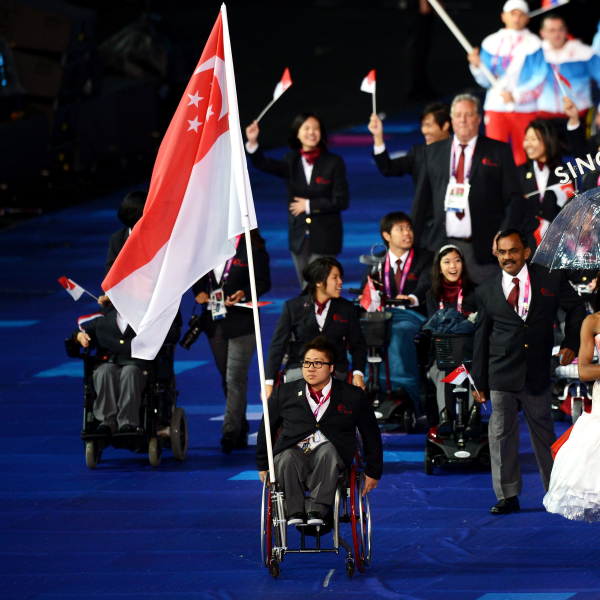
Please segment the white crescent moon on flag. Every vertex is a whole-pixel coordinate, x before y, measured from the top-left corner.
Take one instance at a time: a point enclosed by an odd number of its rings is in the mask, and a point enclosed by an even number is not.
[[[224,61],[215,55],[210,59],[201,64],[194,73],[195,74],[212,69],[214,69],[214,75],[218,82],[220,87],[222,98],[222,107],[219,120],[228,113],[228,109],[225,68]]]

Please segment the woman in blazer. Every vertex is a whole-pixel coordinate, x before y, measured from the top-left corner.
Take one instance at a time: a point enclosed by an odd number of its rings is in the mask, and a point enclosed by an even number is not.
[[[335,367],[335,376],[345,381],[350,367],[347,357],[347,350],[352,356],[353,384],[365,389],[364,376],[367,359],[367,347],[359,321],[356,307],[352,302],[340,297],[342,284],[343,268],[335,258],[322,257],[316,259],[305,268],[303,275],[308,285],[301,295],[285,302],[282,313],[277,323],[269,349],[266,366],[267,394],[269,396],[277,379],[285,355],[288,355],[285,371],[285,381],[289,382],[302,378],[301,361],[303,357],[304,345],[321,334],[335,344],[337,359]]]
[[[226,406],[221,444],[224,453],[230,454],[233,449],[245,448],[247,444],[249,425],[246,417],[248,372],[256,344],[253,316],[251,308],[236,306],[237,304],[251,301],[250,278],[248,264],[248,253],[244,236],[238,236],[236,256],[206,275],[193,285],[193,290],[196,300],[200,305],[209,303],[211,293],[217,294],[222,289],[223,302],[220,306],[221,310],[205,310],[202,315],[202,326],[207,335],[217,368],[222,378],[222,384],[226,399]],[[252,250],[253,254],[257,296],[261,296],[269,291],[271,287],[269,259],[265,244],[257,229],[251,231]]]
[[[259,126],[255,120],[246,130],[247,141],[246,148],[252,165],[259,170],[281,177],[286,181],[289,225],[289,245],[300,284],[304,287],[302,274],[305,267],[316,258],[322,256],[336,256],[342,251],[343,235],[341,212],[349,207],[349,196],[345,164],[341,157],[328,152],[326,145],[326,133],[322,121],[315,115],[305,111],[293,121],[288,142],[292,151],[281,160],[266,157],[258,145]]]
[[[551,123],[541,120],[536,120],[531,122],[527,128],[523,144],[528,160],[517,168],[525,197],[524,223],[521,231],[527,236],[529,245],[533,252],[539,244],[549,225],[556,217],[568,200],[573,196],[574,192],[572,185],[565,190],[560,185],[560,179],[555,172],[556,167],[563,166],[557,133]]]

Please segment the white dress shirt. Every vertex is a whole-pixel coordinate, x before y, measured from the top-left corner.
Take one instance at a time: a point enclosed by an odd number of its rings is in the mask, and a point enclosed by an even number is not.
[[[459,219],[454,211],[446,211],[446,229],[447,237],[458,238],[470,238],[472,235],[472,228],[469,204],[467,201],[463,218]],[[464,166],[464,180],[467,184],[467,174],[469,173],[478,136],[477,135],[467,142],[467,146],[464,150],[465,155]],[[454,162],[455,169],[457,169],[461,151],[459,139],[454,135],[453,144],[453,153],[456,154]],[[449,167],[450,173],[450,181],[451,183],[456,181],[455,177],[452,177],[452,154]]]
[[[312,435],[298,443],[297,446],[301,448],[306,443],[308,443],[311,450],[313,449],[322,443],[328,441],[319,428]],[[308,384],[305,385],[305,394],[311,410],[314,415],[317,410],[319,405],[311,397]],[[326,411],[331,399],[329,399],[322,404],[316,416],[316,421],[318,422]],[[323,397],[326,397],[331,390],[332,384],[332,380],[331,377],[329,381],[321,391]]]
[[[523,317],[522,315],[523,305],[525,298],[525,289],[529,276],[526,263],[516,277],[519,279],[519,287],[518,308],[517,313],[524,320],[526,320],[529,307],[527,307],[527,311]],[[505,298],[508,300],[510,293],[514,287],[513,276],[510,275],[503,271],[502,276],[502,287]],[[530,286],[528,303],[531,304],[531,288]]]
[[[547,165],[544,165],[543,169],[540,169],[537,161],[533,161],[533,165],[534,173],[538,189],[539,189],[539,199],[541,203],[545,192],[547,187],[550,171]]]
[[[116,318],[117,324],[122,334],[124,334],[126,329],[127,329],[128,324],[125,318],[121,316],[121,315],[117,310]]]
[[[301,160],[307,184],[311,185],[310,184],[314,165],[310,165],[306,159],[302,155]],[[248,153],[253,154],[258,148],[258,143],[254,146],[250,146],[248,141],[245,146]],[[310,200],[305,198],[306,208],[305,212],[308,216],[310,213]]]
[[[402,256],[398,257],[390,250],[388,250],[389,255],[390,259],[390,263],[393,269],[394,275],[396,275],[399,267],[401,272],[404,268],[407,259],[409,254],[408,250],[403,253]],[[413,300],[413,306],[419,306],[419,300],[413,293],[407,296]],[[400,265],[396,264],[399,259],[400,261]]]
[[[377,155],[381,154],[386,150],[386,146],[384,142],[383,144],[375,145],[374,146],[374,154]]]

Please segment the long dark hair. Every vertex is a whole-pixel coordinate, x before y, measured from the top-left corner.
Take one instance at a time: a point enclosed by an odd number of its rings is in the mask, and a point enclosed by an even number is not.
[[[436,253],[431,272],[431,288],[430,292],[432,297],[437,301],[441,300],[443,293],[443,283],[444,277],[441,271],[441,260],[447,255],[452,252],[456,252],[460,257],[462,261],[462,272],[461,276],[462,290],[465,295],[473,289],[474,285],[470,278],[465,260],[463,255],[459,248],[451,245],[445,246]]]
[[[288,139],[288,145],[293,150],[301,149],[302,145],[298,137],[297,138],[299,130],[306,120],[312,117],[317,120],[319,124],[321,137],[318,145],[322,150],[326,150],[327,136],[325,127],[323,121],[314,113],[307,111],[298,115],[294,120],[291,127]]]
[[[148,194],[148,192],[140,190],[132,191],[124,197],[119,208],[117,216],[126,227],[133,228],[142,216]]]
[[[308,305],[314,305],[317,284],[325,284],[333,268],[337,267],[342,277],[344,273],[342,265],[334,257],[321,257],[314,260],[305,267],[303,271],[303,277],[306,283],[303,293],[308,295],[309,300]]]
[[[562,164],[561,154],[558,135],[554,126],[550,122],[539,119],[530,122],[525,131],[525,133],[530,129],[534,130],[538,137],[543,143],[545,147],[546,163],[549,169],[553,170]],[[527,162],[528,166],[531,166],[532,161],[528,158]]]
[[[258,227],[255,229],[250,230],[251,245],[258,249],[262,249],[266,247],[266,242],[264,238],[260,234]]]

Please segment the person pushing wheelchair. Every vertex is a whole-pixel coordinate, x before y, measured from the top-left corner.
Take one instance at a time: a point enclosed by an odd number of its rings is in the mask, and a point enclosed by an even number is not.
[[[323,520],[334,503],[336,487],[340,473],[353,462],[357,444],[356,431],[357,427],[362,437],[366,464],[364,468],[365,479],[364,494],[375,489],[382,474],[383,462],[382,440],[374,412],[362,389],[332,377],[336,358],[335,345],[323,336],[319,336],[304,346],[302,365],[303,379],[280,385],[269,398],[268,405],[272,439],[281,426],[281,432],[273,448],[275,475],[284,492],[289,525],[323,525]],[[264,417],[258,433],[256,462],[262,482],[267,474],[268,464]],[[310,494],[305,497],[306,489]]]

